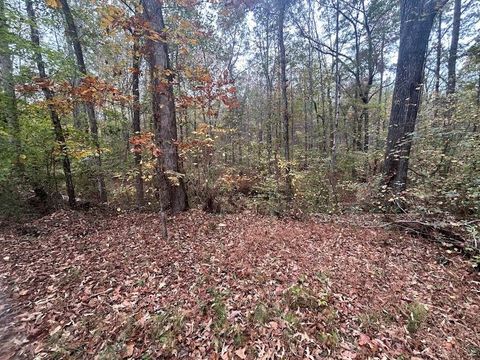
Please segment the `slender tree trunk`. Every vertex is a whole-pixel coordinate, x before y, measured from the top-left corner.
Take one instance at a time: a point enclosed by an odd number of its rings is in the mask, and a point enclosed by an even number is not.
[[[452,35],[448,61],[448,73],[447,94],[454,94],[456,89],[456,68],[457,56],[459,39],[461,16],[461,0],[455,0],[454,7],[454,13],[452,29]]]
[[[429,37],[435,16],[440,8],[440,4],[434,1],[422,0],[401,0],[401,19],[400,42],[395,83],[392,106],[388,131],[383,183],[394,193],[398,194],[406,189],[408,168],[410,154],[417,116],[420,104],[421,91],[423,86],[424,68]]]
[[[62,162],[65,179],[67,193],[70,207],[73,208],[76,206],[76,200],[72,174],[69,156],[65,138],[60,119],[53,104],[49,103],[48,107],[53,125],[55,138],[59,145],[61,150]],[[38,70],[40,79],[48,79],[46,72],[45,67],[40,49],[40,40],[38,28],[36,22],[36,16],[31,0],[26,0],[26,8],[30,23],[31,41],[34,47],[34,57]],[[45,85],[42,90],[47,101],[50,102],[54,97],[54,92]]]
[[[291,200],[293,193],[290,169],[290,150],[289,127],[289,118],[288,101],[287,90],[286,65],[286,55],[284,41],[284,22],[286,7],[286,0],[277,0],[278,10],[278,21],[277,25],[278,43],[279,52],[280,74],[281,100],[284,146],[284,155],[286,163],[285,171],[286,173],[286,195],[288,200]]]
[[[435,95],[437,99],[440,93],[440,80],[441,64],[442,46],[441,42],[442,36],[442,12],[439,12],[437,26],[437,33],[436,56],[435,79]]]
[[[316,116],[314,101],[314,94],[313,71],[313,56],[311,47],[309,47],[309,55],[308,60],[309,62],[308,77],[308,122],[307,129],[310,134],[307,144],[307,150],[313,149],[315,145],[314,144],[316,139],[315,138],[314,123],[314,119]]]
[[[2,114],[0,114],[0,119],[4,118],[12,133],[12,141],[15,151],[15,168],[20,173],[23,171],[20,157],[21,153],[20,128],[19,124],[13,72],[12,55],[9,46],[10,45],[8,40],[9,30],[6,16],[6,12],[4,0],[0,0],[0,88],[2,97],[0,105],[2,105]]]
[[[133,106],[132,127],[135,135],[139,135],[141,131],[140,116],[140,94],[139,89],[140,67],[141,59],[140,52],[139,39],[136,35],[134,39],[132,65],[132,84]],[[142,207],[144,204],[144,188],[142,162],[142,155],[139,151],[134,153],[134,158],[136,170],[135,180],[136,198],[137,207]]]
[[[98,126],[96,117],[94,104],[90,102],[86,102],[85,105],[89,122],[90,132],[93,143],[96,149],[96,153],[95,160],[97,168],[96,171],[97,175],[96,176],[97,185],[100,202],[107,202],[107,195],[105,183],[102,166],[102,157],[98,131]],[[62,7],[63,15],[64,13],[67,29],[67,33],[73,46],[78,70],[83,76],[87,76],[87,69],[85,63],[82,46],[79,37],[76,25],[67,0],[59,0]]]
[[[383,102],[384,80],[384,67],[385,69],[384,60],[385,33],[383,34],[381,44],[379,65],[380,69],[380,78],[378,102],[380,116],[377,123],[376,130],[376,149],[380,149],[380,130],[381,126],[384,122]]]
[[[158,158],[158,174],[161,200],[165,207],[171,209],[173,213],[187,210],[188,204],[183,177],[180,171],[177,143],[177,132],[175,106],[172,82],[173,78],[171,72],[169,60],[167,43],[163,40],[146,39],[146,45],[148,62],[150,67],[152,94],[153,118],[156,142],[162,153]],[[162,37],[165,36],[165,27],[161,3],[155,0],[142,0],[145,20],[149,22],[152,29]]]
[[[367,82],[365,86],[362,86],[362,94],[363,110],[362,108],[364,123],[364,129],[363,150],[368,151],[370,144],[370,112],[369,108],[370,96],[370,91],[373,84],[375,71],[374,48],[370,24],[365,7],[365,1],[362,1],[362,4],[364,16],[364,25],[367,37],[368,49],[367,63],[368,71],[367,78]]]
[[[340,84],[339,61],[339,13],[338,9],[339,5],[339,1],[337,0],[336,3],[336,13],[335,36],[335,50],[334,63],[335,85],[335,90],[334,107],[335,115],[333,124],[332,135],[332,150],[331,163],[332,175],[336,170],[337,153],[338,141],[338,129],[340,110]]]

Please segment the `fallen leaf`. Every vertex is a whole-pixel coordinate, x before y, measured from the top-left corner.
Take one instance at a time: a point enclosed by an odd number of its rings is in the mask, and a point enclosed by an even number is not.
[[[364,346],[370,343],[371,340],[369,336],[365,334],[361,333],[359,339],[358,343],[360,346]]]
[[[130,342],[126,345],[124,353],[123,358],[127,358],[132,357],[132,356],[134,352],[135,344],[132,342]]]
[[[240,359],[246,359],[246,357],[247,357],[245,353],[246,349],[246,347],[244,347],[244,348],[236,350],[235,353]]]

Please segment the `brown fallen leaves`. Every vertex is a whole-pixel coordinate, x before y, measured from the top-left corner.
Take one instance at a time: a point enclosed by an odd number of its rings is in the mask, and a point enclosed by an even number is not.
[[[300,222],[250,214],[215,216],[192,210],[169,220],[169,240],[161,239],[159,218],[154,214],[122,214],[115,216],[61,211],[29,224],[35,231],[26,233],[14,228],[4,230],[0,237],[3,249],[0,264],[0,309],[8,306],[14,336],[0,336],[8,339],[11,358],[120,359],[157,359],[162,358],[209,359],[378,359],[412,358],[427,359],[477,359],[480,352],[480,300],[478,275],[470,271],[468,262],[455,255],[447,255],[435,245],[394,232],[351,225],[318,223],[313,220]],[[445,266],[437,261],[438,256],[449,256],[451,261]],[[7,319],[2,311],[0,324]]]

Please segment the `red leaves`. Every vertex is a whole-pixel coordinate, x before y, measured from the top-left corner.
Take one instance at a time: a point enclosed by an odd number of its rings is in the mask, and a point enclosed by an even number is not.
[[[217,116],[221,103],[229,110],[236,109],[239,105],[236,95],[236,89],[234,85],[234,80],[229,77],[228,70],[214,78],[210,72],[205,68],[198,66],[196,67],[188,67],[183,69],[183,75],[191,84],[195,92],[195,96],[187,95],[181,96],[177,105],[181,108],[186,108],[194,106],[200,108],[209,116]]]

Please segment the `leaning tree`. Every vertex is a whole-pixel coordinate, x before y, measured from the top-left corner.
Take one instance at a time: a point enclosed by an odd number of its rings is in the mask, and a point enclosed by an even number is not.
[[[435,17],[448,0],[402,0],[400,7],[401,26],[400,31],[400,41],[395,82],[386,147],[383,184],[396,195],[406,190],[409,159],[420,102],[424,76],[424,70],[430,33],[432,29]]]

